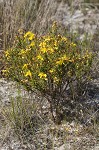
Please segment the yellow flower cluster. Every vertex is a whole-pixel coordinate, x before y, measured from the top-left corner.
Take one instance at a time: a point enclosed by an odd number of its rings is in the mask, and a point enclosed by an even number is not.
[[[25,75],[25,77],[32,77],[32,74],[30,70],[28,70]]]
[[[68,61],[70,59],[65,55],[67,54],[64,55],[61,57],[59,59],[56,63],[56,64],[61,65],[65,63],[64,61]]]
[[[29,41],[30,39],[30,41],[34,39],[35,38],[35,34],[31,33],[33,32],[28,31],[24,36],[24,38],[28,38]]]
[[[45,73],[41,72],[40,72],[38,76],[42,79],[47,80],[47,75]]]
[[[52,84],[53,87],[57,87],[64,80],[62,79],[66,77],[70,78],[67,80],[72,80],[72,76],[77,76],[74,78],[79,78],[85,73],[83,72],[87,72],[90,67],[92,58],[92,53],[91,53],[87,50],[81,48],[79,51],[79,46],[72,41],[72,42],[66,37],[56,32],[57,25],[55,21],[52,27],[52,31],[46,35],[39,37],[35,36],[35,34],[29,31],[22,36],[22,33],[21,36],[21,43],[17,41],[16,47],[5,51],[5,58],[7,62],[6,70],[8,69],[9,71],[5,71],[3,72],[8,72],[9,76],[15,76],[13,77],[18,78],[22,81],[26,81],[33,84],[34,85],[39,85],[40,88],[51,87],[47,84]]]
[[[10,58],[10,51],[8,49],[6,52],[5,50],[5,55],[8,61]]]
[[[52,40],[54,39],[49,36],[45,36],[43,37],[44,41],[39,44],[39,46],[41,53],[49,53],[50,54],[54,53],[55,47],[56,45],[57,47],[56,41],[54,41],[54,45],[53,47]]]

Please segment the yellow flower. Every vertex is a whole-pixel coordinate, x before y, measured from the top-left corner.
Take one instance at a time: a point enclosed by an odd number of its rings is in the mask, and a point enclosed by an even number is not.
[[[9,73],[9,69],[8,68],[4,70],[2,70],[3,75],[7,76]]]
[[[33,35],[32,33],[28,39],[31,40],[33,40],[35,37],[34,33]]]
[[[59,60],[55,63],[58,65],[62,65],[63,64],[63,60]]]
[[[49,42],[51,40],[50,36],[48,36],[45,38],[45,42]]]
[[[46,81],[47,79],[47,75],[45,73],[41,72],[40,72],[38,76],[41,78],[45,79]]]
[[[32,77],[31,71],[29,70],[28,70],[25,75],[25,77],[29,77],[27,76]]]
[[[19,55],[24,55],[26,52],[23,48],[19,53]]]
[[[31,35],[31,32],[29,31],[24,35],[24,39],[25,38],[30,35]]]
[[[27,69],[28,65],[29,64],[24,64],[22,68],[23,70],[26,69]]]
[[[51,54],[52,52],[53,54],[54,50],[53,48],[49,48],[48,50]]]
[[[31,48],[27,48],[25,51],[26,54],[30,52],[31,50]]]
[[[39,47],[43,47],[42,48],[46,47],[46,43],[45,42],[41,42],[39,45]]]
[[[76,47],[76,44],[72,42],[70,45],[74,47]]]
[[[56,40],[55,39],[54,46],[57,47],[57,43],[58,44]]]
[[[29,31],[24,35],[24,38],[28,38],[29,40],[33,40],[35,38],[35,34]]]
[[[56,64],[60,65],[64,64],[64,61],[66,61],[70,59],[65,55],[64,55],[60,58],[59,59],[56,63]]]
[[[6,70],[2,70],[3,73],[9,72],[9,69],[4,69]]]
[[[44,47],[45,48],[41,48],[40,50],[42,53],[46,53],[47,51],[48,50]]]
[[[31,42],[30,47],[31,47],[35,46],[35,42],[33,42],[35,41]]]
[[[64,62],[64,60],[69,60],[69,58],[65,55],[67,54],[63,55],[63,57],[61,58]]]
[[[52,73],[54,72],[54,69],[50,69],[49,72]]]
[[[9,50],[5,51],[5,56],[8,57],[9,55],[9,51],[7,51]]]
[[[67,42],[68,39],[66,37],[62,37],[62,40],[66,42]]]
[[[44,60],[42,56],[40,54],[39,56],[38,54],[37,59],[43,61]]]

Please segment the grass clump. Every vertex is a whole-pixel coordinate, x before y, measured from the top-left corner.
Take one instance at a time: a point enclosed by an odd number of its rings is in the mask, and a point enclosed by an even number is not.
[[[29,99],[25,98],[24,98],[20,95],[15,98],[11,98],[11,103],[9,107],[3,109],[3,114],[10,125],[12,127],[19,137],[25,135],[27,136],[27,134],[34,134],[37,129],[40,125],[39,126],[39,121],[38,122],[37,124],[37,116],[36,111],[37,113],[37,105],[30,101]],[[40,118],[38,119],[38,120],[40,120]]]
[[[82,97],[84,98],[86,94],[86,87],[91,77],[91,69],[93,57],[93,54],[91,50],[87,46],[86,41],[74,42],[75,39],[70,39],[65,36],[61,35],[58,31],[58,27],[56,21],[52,26],[51,30],[45,35],[40,37],[29,31],[25,34],[21,31],[19,31],[18,35],[15,42],[13,46],[5,51],[5,57],[4,55],[5,64],[5,68],[3,72],[7,78],[8,77],[18,81],[23,84],[30,89],[35,88],[41,91],[47,97],[50,104],[50,110],[52,114],[53,120],[58,123],[60,123],[61,122],[64,111],[65,104],[69,105],[70,104],[74,108]],[[24,112],[24,107],[23,110]]]

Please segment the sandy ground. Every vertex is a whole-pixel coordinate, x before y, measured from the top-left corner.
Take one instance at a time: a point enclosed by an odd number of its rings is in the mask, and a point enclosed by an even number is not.
[[[23,139],[19,140],[16,134],[14,133],[12,128],[10,127],[8,122],[6,122],[4,117],[2,113],[2,110],[7,107],[9,107],[10,103],[11,97],[17,97],[19,93],[23,97],[31,99],[32,97],[32,100],[39,99],[40,101],[40,96],[36,93],[32,93],[32,95],[23,89],[21,86],[20,90],[18,86],[15,82],[10,81],[6,81],[4,78],[0,79],[0,150],[50,150],[76,150],[99,150],[99,136],[98,132],[99,130],[99,126],[96,125],[94,128],[92,126],[88,127],[84,127],[84,126],[80,124],[76,124],[75,122],[67,123],[69,122],[64,122],[60,125],[59,126],[54,124],[53,123],[52,121],[46,122],[42,125],[41,126],[37,132],[36,132],[34,137],[32,136],[31,136],[24,140]],[[94,85],[95,85],[99,86],[99,80],[94,80]],[[99,96],[97,92],[94,97],[98,101],[99,101],[98,96]],[[43,108],[47,107],[46,106],[45,101],[43,104],[42,102]]]

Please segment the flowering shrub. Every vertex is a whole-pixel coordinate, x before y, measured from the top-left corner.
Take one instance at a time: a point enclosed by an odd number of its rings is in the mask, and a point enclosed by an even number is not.
[[[26,33],[20,33],[16,38],[16,42],[15,42],[13,47],[5,51],[5,70],[3,70],[4,74],[8,77],[12,78],[15,80],[17,80],[31,89],[34,88],[38,89],[42,92],[49,95],[50,96],[49,101],[51,105],[51,112],[53,113],[54,108],[56,110],[56,114],[60,112],[64,108],[62,107],[61,106],[61,98],[68,90],[68,88],[70,92],[69,96],[73,101],[77,100],[80,96],[84,95],[85,90],[85,86],[88,81],[90,78],[90,73],[92,62],[93,54],[89,51],[91,50],[85,48],[85,45],[80,42],[79,46],[78,43],[74,43],[74,42],[58,33],[57,27],[57,23],[54,23],[51,30],[48,34],[41,37],[38,37],[33,33],[29,31]]]

